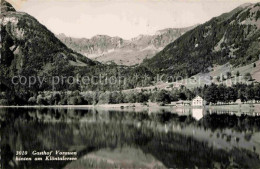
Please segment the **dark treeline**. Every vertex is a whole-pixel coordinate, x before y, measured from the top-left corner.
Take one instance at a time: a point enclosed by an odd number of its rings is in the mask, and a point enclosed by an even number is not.
[[[148,101],[160,103],[165,104],[169,103],[173,101],[184,100],[191,100],[197,95],[201,96],[209,103],[215,104],[218,103],[231,103],[236,102],[239,98],[242,102],[246,102],[254,100],[256,101],[260,101],[260,83],[256,84],[252,84],[248,85],[244,84],[236,84],[230,87],[222,84],[220,85],[213,84],[200,87],[192,89],[189,89],[183,86],[179,88],[175,88],[171,90],[159,90],[156,88],[148,90],[134,91],[95,91],[81,92],[77,90],[75,91],[68,91],[54,92],[50,91],[40,92],[33,94],[24,95],[25,100],[24,104],[33,105],[87,105],[106,104],[129,103],[147,103]],[[10,92],[2,92],[0,95],[0,105],[9,105],[18,104],[16,101],[17,98]]]
[[[206,101],[213,103],[221,102],[226,103],[234,102],[238,99],[240,99],[242,103],[243,102],[251,101],[253,100],[260,101],[260,84],[258,83],[256,84],[252,84],[248,85],[244,84],[237,84],[233,85],[230,87],[228,87],[222,84],[218,86],[214,84],[210,85],[211,86],[206,86],[202,88],[198,88],[197,90],[200,95],[205,98]]]

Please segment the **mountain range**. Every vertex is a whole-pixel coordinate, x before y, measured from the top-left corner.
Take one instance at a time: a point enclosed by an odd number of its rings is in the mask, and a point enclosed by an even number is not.
[[[1,1],[1,42],[0,75],[1,80],[0,89],[8,87],[10,91],[14,91],[18,94],[29,91],[50,90],[50,84],[32,89],[25,86],[14,86],[10,85],[10,81],[14,75],[27,76],[44,76],[48,77],[59,76],[94,76],[105,75],[101,77],[112,76],[118,77],[122,75],[129,78],[126,85],[117,84],[111,87],[109,84],[93,84],[69,86],[60,85],[58,90],[68,89],[73,90],[121,90],[148,85],[153,85],[154,78],[156,74],[187,77],[202,73],[208,72],[217,65],[222,65],[230,63],[232,67],[238,67],[258,61],[260,56],[260,3],[243,5],[229,12],[216,17],[205,23],[192,28],[174,29],[167,29],[159,31],[154,35],[142,35],[131,40],[124,40],[118,37],[111,37],[103,35],[96,36],[90,39],[78,39],[67,37],[64,35],[58,35],[59,39],[43,25],[33,17],[23,12],[17,12],[9,2]],[[114,62],[118,64],[134,65],[136,66],[121,66],[114,64],[103,64],[98,61],[106,62]],[[89,59],[86,55],[92,58],[96,58],[95,60]],[[148,78],[144,77],[144,73]]]
[[[1,51],[0,64],[0,90],[5,92],[5,99],[14,104],[26,104],[29,96],[36,95],[41,91],[46,91],[55,90],[59,91],[64,90],[68,91],[83,90],[101,91],[112,90],[121,90],[129,88],[134,88],[138,85],[142,84],[142,78],[134,79],[135,74],[141,75],[146,73],[151,76],[151,72],[147,71],[147,68],[141,67],[135,67],[135,68],[123,66],[103,64],[97,61],[94,61],[69,48],[58,39],[52,32],[33,17],[26,13],[17,11],[14,8],[11,4],[4,0],[5,1],[1,1],[1,20],[0,24],[1,28],[1,43],[0,47]],[[117,77],[122,75],[131,79],[125,83],[105,83],[104,81],[111,77]],[[88,77],[94,81],[83,83],[74,80],[78,77],[81,81],[81,77]],[[55,77],[62,78],[57,85],[54,86],[53,79]],[[18,84],[13,82],[14,77],[19,80],[19,78],[23,78],[23,84],[19,82]],[[29,84],[32,77],[35,81],[33,85]],[[68,77],[73,77],[73,82],[69,82]],[[101,77],[100,82],[96,77]],[[39,78],[44,81],[41,83]],[[98,82],[93,80],[98,80]]]
[[[187,31],[192,29],[197,26],[193,26],[185,28],[169,28],[157,31],[154,35],[140,35],[130,40],[126,40],[119,37],[112,37],[105,35],[99,35],[95,36],[90,39],[82,38],[76,38],[68,37],[64,34],[56,35],[60,40],[70,48],[78,52],[87,57],[100,62],[108,64],[113,63],[120,65],[126,65],[130,66],[133,65],[140,64],[144,59],[153,57],[157,52],[161,51],[164,47],[178,38],[183,35]]]

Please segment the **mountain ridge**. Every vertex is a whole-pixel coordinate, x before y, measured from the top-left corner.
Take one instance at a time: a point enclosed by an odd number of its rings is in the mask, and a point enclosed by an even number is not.
[[[150,59],[146,59],[142,64],[155,73],[177,76],[189,77],[200,72],[206,71],[208,67],[212,66],[213,64],[217,64],[221,65],[230,61],[232,65],[239,66],[251,63],[256,61],[259,59],[260,51],[260,41],[259,43],[260,35],[260,3],[248,5],[244,7],[239,7],[229,12],[213,18],[207,22],[198,26],[195,28],[187,32],[182,36],[168,45],[159,53]]]
[[[69,47],[76,51],[78,51],[82,54],[92,59],[94,59],[103,63],[115,63],[121,65],[127,65],[131,66],[132,65],[139,64],[146,58],[150,58],[167,45],[175,40],[187,31],[195,27],[194,25],[190,27],[182,28],[168,28],[159,30],[153,35],[140,35],[129,40],[124,39],[119,37],[112,37],[105,35],[97,35],[89,39],[85,38],[76,38],[68,37],[64,34],[56,35],[61,41]]]
[[[2,37],[1,49],[0,68],[1,70],[0,74],[2,82],[5,79],[11,79],[15,75],[27,76],[34,75],[54,75],[58,73],[63,74],[71,74],[76,66],[93,66],[99,64],[98,62],[89,59],[80,54],[75,52],[68,48],[50,31],[43,25],[33,17],[26,13],[22,12],[16,11],[11,4],[4,0],[1,3],[1,10],[3,10],[1,14],[1,39]],[[6,84],[7,87],[11,85]]]

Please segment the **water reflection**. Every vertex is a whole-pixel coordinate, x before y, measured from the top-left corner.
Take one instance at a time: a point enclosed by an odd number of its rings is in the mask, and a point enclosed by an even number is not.
[[[259,158],[260,150],[260,117],[254,114],[246,114],[242,113],[238,115],[230,112],[226,112],[196,108],[197,109],[175,109],[170,111],[166,109],[153,111],[149,110],[138,111],[120,110],[91,109],[43,108],[34,109],[30,108],[18,109],[0,109],[2,141],[1,145],[4,168],[45,168],[69,168],[73,169],[80,168],[116,168],[120,167],[129,168],[214,168],[240,167],[245,168],[260,168],[260,162]],[[14,160],[16,150],[25,150],[29,151],[38,150],[52,150],[77,151],[79,155],[79,160],[72,162],[18,162]]]
[[[204,112],[205,114],[204,109],[200,108],[196,108],[192,109],[192,117],[196,119],[197,120],[199,120],[203,118],[203,116]]]

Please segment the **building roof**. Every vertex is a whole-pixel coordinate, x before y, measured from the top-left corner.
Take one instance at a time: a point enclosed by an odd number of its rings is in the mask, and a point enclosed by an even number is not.
[[[203,98],[198,95],[192,100],[199,99],[205,100]]]

